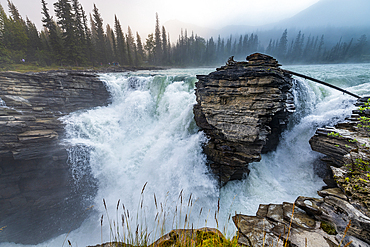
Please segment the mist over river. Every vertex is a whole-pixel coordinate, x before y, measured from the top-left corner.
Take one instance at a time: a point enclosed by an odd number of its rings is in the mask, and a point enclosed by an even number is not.
[[[293,202],[299,195],[317,197],[316,191],[325,185],[322,180],[324,170],[319,160],[321,155],[311,150],[308,141],[318,127],[334,124],[345,119],[354,108],[353,104],[356,99],[333,89],[311,82],[299,79],[294,82],[294,92],[296,109],[276,151],[263,155],[260,162],[250,164],[250,174],[241,181],[232,181],[220,189],[217,182],[207,167],[207,159],[202,152],[202,145],[207,142],[206,136],[199,131],[194,121],[193,106],[196,102],[194,91],[196,75],[207,74],[215,69],[173,69],[161,71],[143,71],[123,73],[101,74],[100,77],[105,83],[112,96],[112,103],[106,107],[99,107],[86,111],[76,112],[62,118],[66,125],[67,137],[64,142],[72,146],[69,150],[69,161],[76,188],[82,183],[90,182],[97,193],[92,197],[85,194],[87,205],[93,205],[90,215],[78,229],[42,243],[36,246],[68,246],[68,239],[74,247],[92,245],[113,240],[119,232],[121,238],[126,233],[122,228],[122,213],[129,222],[131,232],[135,232],[138,226],[149,233],[152,241],[175,228],[199,228],[204,226],[217,227],[231,235],[236,231],[229,217],[237,213],[255,215],[260,203],[280,203],[284,201]],[[343,64],[339,65],[285,66],[283,68],[307,75],[335,85],[361,96],[370,94],[370,64]],[[0,246],[26,246],[10,243],[1,243]],[[103,198],[107,204],[105,209]]]

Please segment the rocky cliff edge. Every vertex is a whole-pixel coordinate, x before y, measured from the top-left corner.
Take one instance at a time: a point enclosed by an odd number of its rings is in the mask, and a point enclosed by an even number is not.
[[[0,72],[0,79],[0,226],[2,230],[0,234],[0,241],[17,242],[28,244],[34,244],[62,233],[67,232],[78,225],[70,226],[71,219],[75,222],[82,221],[87,213],[81,199],[81,194],[90,195],[94,193],[89,185],[80,187],[78,192],[73,186],[73,177],[68,166],[67,147],[59,143],[64,136],[64,126],[58,118],[71,112],[79,110],[108,104],[110,96],[103,83],[94,74],[72,71],[48,72],[23,74],[14,72]],[[36,221],[39,227],[33,227]]]

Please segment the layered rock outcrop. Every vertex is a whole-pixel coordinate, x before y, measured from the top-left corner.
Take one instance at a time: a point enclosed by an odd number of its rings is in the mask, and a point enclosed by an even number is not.
[[[333,178],[337,185],[349,196],[351,203],[355,205],[363,213],[370,217],[370,97],[363,97],[358,100],[356,104],[358,108],[353,110],[352,114],[345,122],[339,123],[333,127],[326,127],[317,129],[316,133],[310,140],[310,144],[313,150],[322,153],[326,155],[325,160],[330,167],[333,173]]]
[[[279,68],[278,62],[269,56],[256,53],[247,57],[248,62],[236,62],[231,58],[226,65],[207,75],[197,75],[199,80],[196,84],[196,95],[197,103],[193,108],[196,124],[209,136],[209,141],[204,148],[205,153],[210,161],[210,166],[212,170],[220,179],[221,184],[226,184],[229,180],[240,179],[248,172],[248,164],[261,159],[261,153],[274,149],[278,142],[280,133],[285,129],[289,116],[295,109],[291,92],[292,84],[291,76]]]
[[[92,73],[72,72],[50,72],[23,74],[14,72],[0,72],[0,214],[0,228],[4,226],[0,235],[0,241],[12,241],[33,244],[63,232],[67,232],[79,225],[71,226],[69,218],[76,222],[84,219],[85,210],[81,204],[81,193],[93,193],[90,186],[80,187],[78,192],[73,186],[73,178],[67,162],[68,155],[65,147],[60,141],[64,135],[64,126],[58,118],[70,112],[108,104],[110,96],[103,83]],[[36,221],[39,227],[34,227]]]
[[[310,140],[310,144],[313,150],[320,152],[327,156],[323,159],[332,170],[332,176],[324,180],[330,188],[318,192],[319,198],[298,197],[295,202],[295,209],[293,214],[293,204],[289,203],[278,204],[260,205],[259,209],[255,216],[236,215],[233,219],[239,233],[238,241],[239,245],[254,246],[262,246],[263,242],[265,246],[283,246],[288,239],[291,246],[344,246],[370,246],[370,138],[370,97],[363,97],[356,102],[357,107],[349,118],[333,127],[319,128]]]

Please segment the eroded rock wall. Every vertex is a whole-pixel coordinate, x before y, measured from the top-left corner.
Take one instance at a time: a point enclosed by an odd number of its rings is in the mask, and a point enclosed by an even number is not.
[[[353,110],[352,115],[343,122],[339,123],[333,127],[327,127],[319,128],[310,140],[310,144],[313,150],[327,155],[323,159],[331,169],[334,176],[324,179],[329,188],[317,192],[321,198],[298,197],[294,204],[295,208],[293,213],[293,204],[289,203],[261,205],[255,216],[237,215],[233,217],[234,222],[238,229],[238,244],[249,246],[258,246],[263,245],[284,246],[287,240],[291,246],[352,246],[370,246],[370,133],[370,97],[362,97],[356,103],[357,108]]]
[[[63,125],[58,118],[71,112],[107,104],[110,96],[104,85],[95,75],[81,72],[52,72],[24,74],[12,72],[2,72],[0,76],[0,96],[2,100],[0,108],[0,228],[4,227],[0,235],[0,241],[8,241],[34,244],[60,233],[71,231],[71,222],[81,221],[86,213],[81,198],[81,193],[94,193],[89,186],[81,187],[77,192],[73,185],[73,178],[67,163],[68,154],[64,145],[60,142],[64,135]],[[37,221],[38,228],[34,226]]]
[[[330,167],[333,173],[333,179],[336,185],[340,187],[349,197],[351,202],[363,213],[370,217],[370,97],[364,97],[359,99],[356,103],[357,108],[352,111],[352,115],[343,122],[339,123],[333,127],[326,127],[317,129],[316,133],[310,140],[311,148],[315,151],[322,153],[326,155],[325,160]]]
[[[228,64],[207,75],[197,75],[199,80],[196,84],[196,95],[197,103],[194,107],[195,122],[205,132],[209,139],[204,151],[210,161],[210,166],[213,172],[220,178],[221,184],[226,184],[229,180],[240,179],[248,172],[248,164],[261,159],[261,153],[274,149],[278,142],[280,134],[286,127],[290,113],[294,112],[293,97],[291,93],[292,83],[291,76],[280,69],[276,60],[271,57],[260,54],[254,54],[246,58],[248,62],[236,62],[230,59]]]

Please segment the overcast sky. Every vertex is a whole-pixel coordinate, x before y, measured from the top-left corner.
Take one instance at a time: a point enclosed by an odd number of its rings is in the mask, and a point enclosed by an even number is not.
[[[205,27],[217,29],[230,24],[239,25],[249,25],[256,26],[275,22],[292,16],[304,9],[319,1],[320,0],[93,0],[79,0],[87,13],[91,13],[94,2],[101,13],[105,24],[113,25],[114,15],[116,14],[122,25],[124,30],[127,30],[128,24],[134,32],[138,31],[141,34],[146,34],[154,31],[155,19],[155,13],[158,12],[161,25],[167,21],[175,19],[186,23],[190,23]],[[41,20],[41,0],[11,0],[17,7],[20,13],[24,18],[28,16],[30,20],[36,24],[39,29],[42,27]],[[54,9],[53,4],[57,0],[45,0],[48,4],[49,10]],[[0,0],[1,5],[8,12],[7,0]]]

